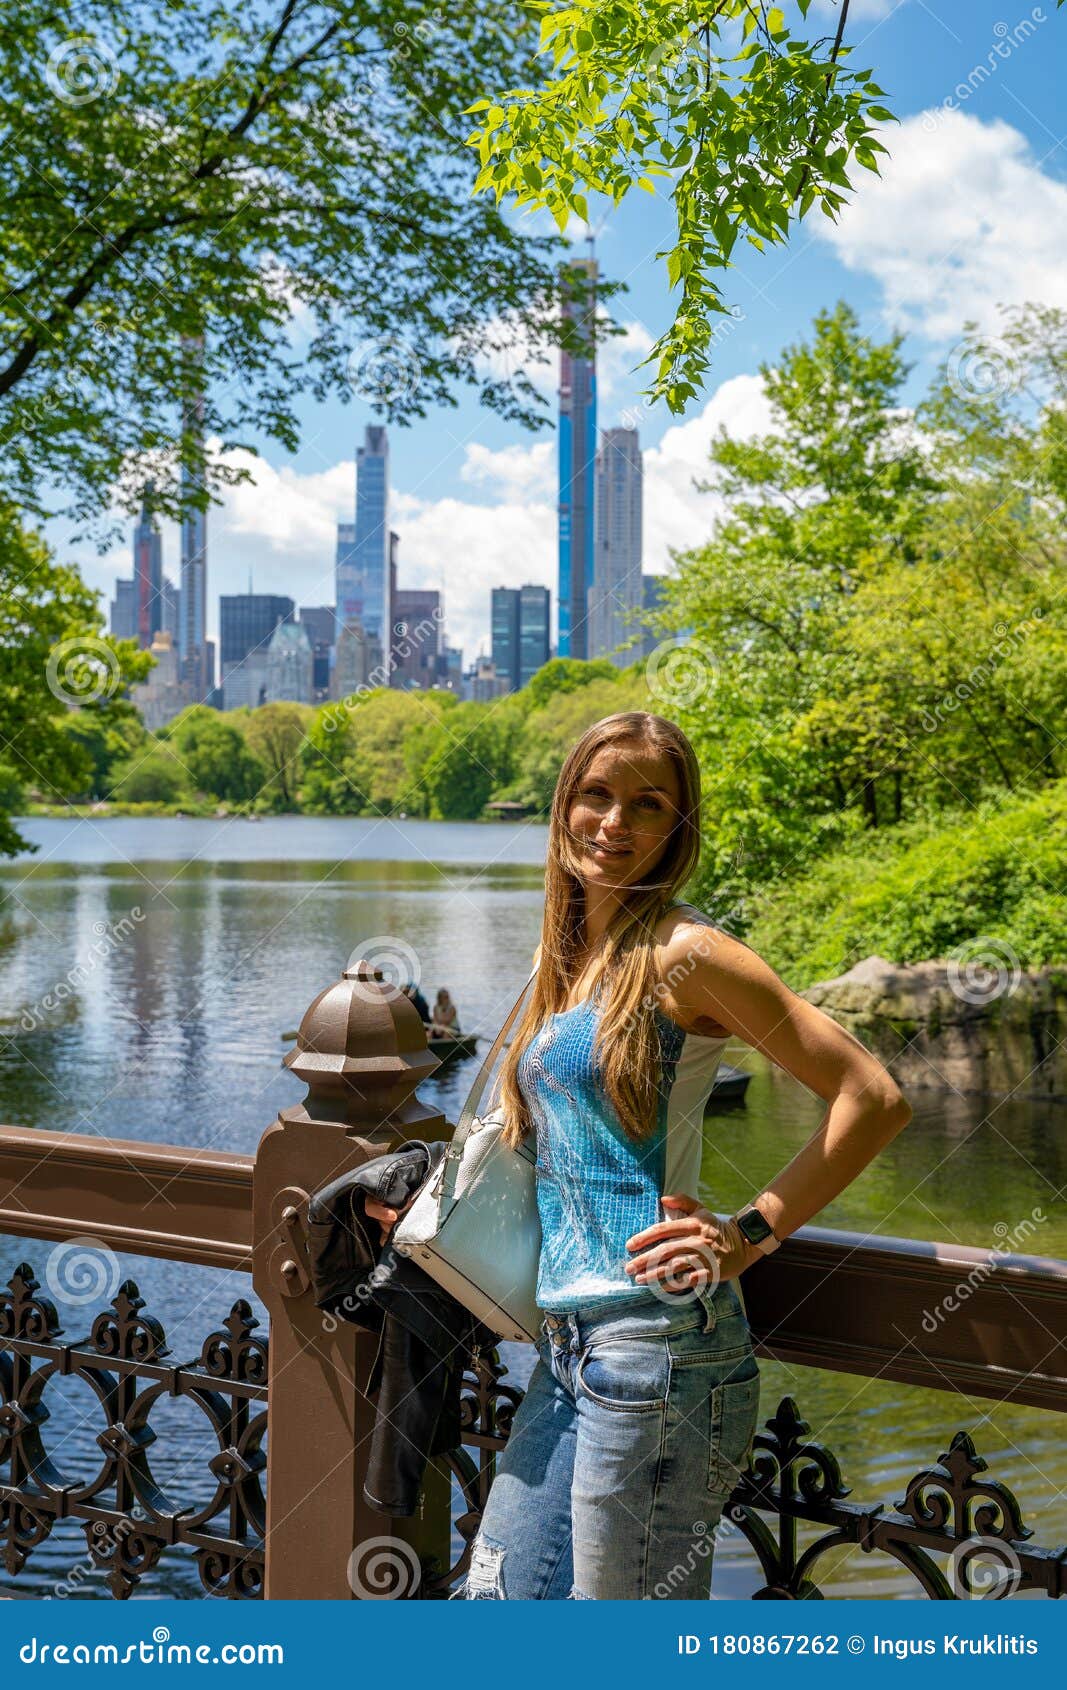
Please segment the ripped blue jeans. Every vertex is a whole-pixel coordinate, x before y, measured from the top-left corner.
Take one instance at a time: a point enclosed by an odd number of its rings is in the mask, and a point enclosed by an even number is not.
[[[708,1599],[716,1531],[726,1502],[748,1462],[758,1419],[759,1375],[743,1301],[734,1281],[677,1295],[677,1306],[652,1293],[627,1300],[624,1313],[616,1301],[569,1313],[546,1315],[537,1342],[538,1359],[495,1472],[483,1517],[473,1543],[466,1586],[455,1593],[470,1599]]]

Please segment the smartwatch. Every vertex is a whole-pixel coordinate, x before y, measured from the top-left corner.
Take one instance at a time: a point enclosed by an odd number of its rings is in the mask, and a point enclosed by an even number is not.
[[[763,1254],[768,1255],[778,1248],[781,1241],[775,1237],[772,1227],[760,1210],[750,1203],[733,1217],[743,1236]]]

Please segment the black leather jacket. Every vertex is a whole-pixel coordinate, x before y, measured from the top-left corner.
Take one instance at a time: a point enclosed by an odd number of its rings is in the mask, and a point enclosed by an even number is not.
[[[493,1333],[410,1259],[381,1238],[379,1223],[366,1217],[367,1198],[401,1210],[445,1154],[446,1143],[415,1141],[361,1165],[311,1196],[308,1211],[308,1266],[316,1307],[381,1336],[368,1387],[376,1408],[363,1495],[369,1506],[391,1516],[414,1514],[428,1458],[461,1445],[461,1383],[473,1346],[491,1347],[497,1341]]]

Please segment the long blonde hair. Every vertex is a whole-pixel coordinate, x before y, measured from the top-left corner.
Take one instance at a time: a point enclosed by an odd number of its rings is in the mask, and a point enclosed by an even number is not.
[[[655,925],[696,869],[700,844],[700,772],[690,741],[674,723],[653,714],[634,711],[611,715],[589,727],[568,754],[556,783],[550,815],[540,960],[525,1010],[518,1022],[495,1087],[505,1114],[505,1142],[516,1149],[532,1127],[532,1119],[516,1075],[523,1050],[548,1018],[564,1008],[581,952],[581,936],[584,917],[584,885],[568,819],[578,786],[594,756],[602,749],[631,743],[669,757],[676,769],[679,787],[679,815],[650,883],[642,883],[625,894],[606,931],[597,983],[602,1007],[594,1045],[594,1059],[600,1062],[603,1088],[627,1137],[638,1143],[655,1131],[661,1070],[660,1049],[654,1009],[657,998],[654,961]]]

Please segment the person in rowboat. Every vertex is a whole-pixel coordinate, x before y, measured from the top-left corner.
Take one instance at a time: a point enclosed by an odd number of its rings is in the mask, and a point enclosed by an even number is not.
[[[459,1037],[458,1013],[447,989],[442,986],[438,991],[434,1004],[430,1037],[451,1036]]]

